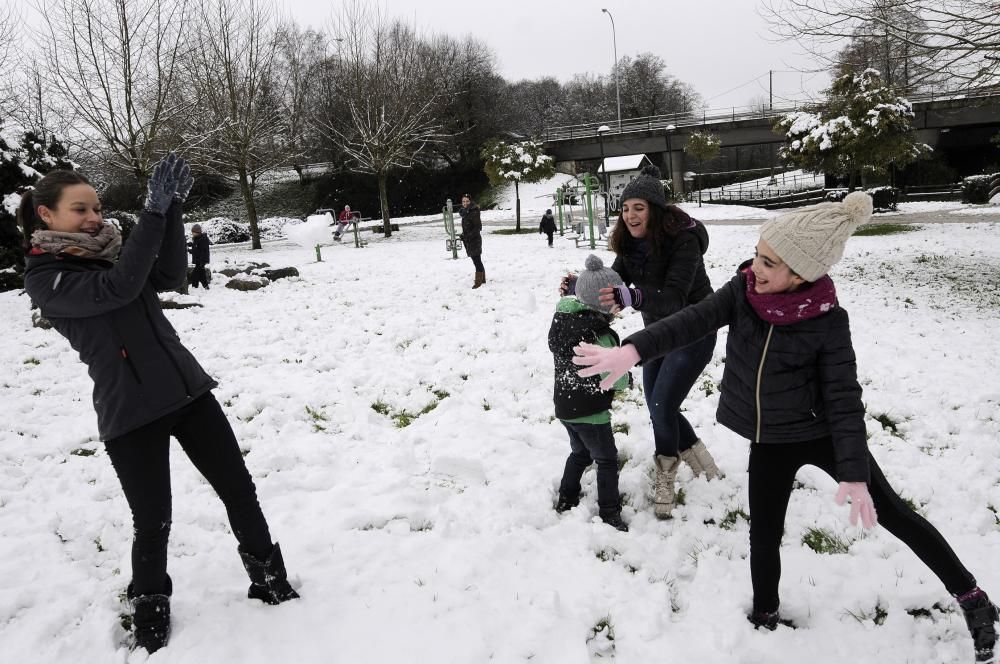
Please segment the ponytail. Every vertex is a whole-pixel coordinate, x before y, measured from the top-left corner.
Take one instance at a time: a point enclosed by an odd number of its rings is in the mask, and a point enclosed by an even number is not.
[[[66,187],[81,184],[90,184],[89,180],[83,175],[75,171],[63,170],[53,170],[42,178],[30,189],[23,194],[17,210],[17,223],[22,233],[22,245],[26,253],[32,249],[31,236],[37,230],[46,228],[44,222],[38,217],[37,212],[38,207],[43,206],[52,209],[56,208]]]

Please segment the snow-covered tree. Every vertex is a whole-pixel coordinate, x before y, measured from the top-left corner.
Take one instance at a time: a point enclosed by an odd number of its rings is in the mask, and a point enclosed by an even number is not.
[[[520,232],[520,211],[519,184],[535,182],[552,177],[555,171],[555,165],[552,157],[543,153],[542,142],[530,141],[507,143],[497,140],[487,144],[483,150],[484,168],[491,184],[495,186],[500,184],[513,182],[515,186],[516,212],[516,230]]]
[[[828,92],[826,100],[813,110],[787,114],[776,122],[774,131],[785,134],[787,142],[779,153],[785,161],[803,169],[848,177],[853,190],[856,174],[881,174],[886,172],[891,164],[901,166],[911,162],[930,152],[931,147],[916,141],[912,121],[914,116],[910,103],[882,83],[879,72],[869,69],[859,74],[848,74],[836,79]]]
[[[17,144],[13,139],[5,135],[0,127],[0,272],[0,291],[19,289],[23,287],[24,258],[21,232],[16,223],[16,212],[24,191],[46,173],[54,169],[74,169],[76,165],[68,160],[65,147],[53,136],[48,143],[32,132],[24,133]]]

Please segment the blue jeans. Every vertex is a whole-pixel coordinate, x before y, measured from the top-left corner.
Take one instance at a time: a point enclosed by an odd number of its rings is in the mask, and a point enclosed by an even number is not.
[[[617,450],[615,444],[611,424],[595,424],[571,423],[562,421],[570,437],[571,452],[567,459],[559,490],[560,495],[570,499],[578,499],[581,489],[580,481],[585,470],[594,461],[597,465],[598,504],[601,516],[609,516],[620,512],[620,499],[618,488]]]
[[[713,356],[717,335],[713,333],[657,359],[647,362],[643,366],[643,387],[653,429],[656,454],[674,457],[695,444],[698,438],[689,422],[680,412],[680,407],[694,384]]]

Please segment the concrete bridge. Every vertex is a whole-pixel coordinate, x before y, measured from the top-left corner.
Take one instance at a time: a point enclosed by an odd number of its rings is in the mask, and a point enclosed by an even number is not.
[[[656,161],[656,154],[661,156],[662,170],[678,183],[683,182],[683,173],[692,169],[685,161],[684,145],[692,132],[707,130],[719,137],[723,148],[764,145],[778,146],[784,142],[784,137],[771,131],[777,117],[804,107],[793,107],[749,110],[743,109],[709,110],[698,113],[675,114],[623,120],[620,129],[616,120],[546,129],[543,137],[546,153],[552,155],[563,168],[575,172],[580,161],[599,161],[602,156],[609,157],[644,153]],[[915,114],[914,125],[917,130],[917,139],[944,153],[983,148],[990,145],[990,138],[1000,132],[1000,88],[984,90],[909,96]],[[602,125],[609,127],[605,132],[597,132]]]

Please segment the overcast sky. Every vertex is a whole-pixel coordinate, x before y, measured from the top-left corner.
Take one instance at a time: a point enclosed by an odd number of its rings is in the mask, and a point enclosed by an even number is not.
[[[830,82],[826,74],[803,74],[796,70],[809,69],[811,64],[794,44],[770,42],[766,22],[757,14],[757,0],[505,0],[488,2],[477,0],[381,0],[386,15],[403,18],[425,32],[442,32],[459,38],[470,33],[485,41],[496,54],[500,73],[509,80],[552,76],[565,81],[577,73],[609,74],[614,60],[611,20],[600,10],[607,7],[614,19],[618,58],[650,51],[664,59],[670,74],[694,86],[711,108],[747,105],[753,97],[768,94],[768,70],[774,70],[774,103],[816,95]],[[286,0],[286,10],[301,24],[321,28],[341,5],[341,0]]]

